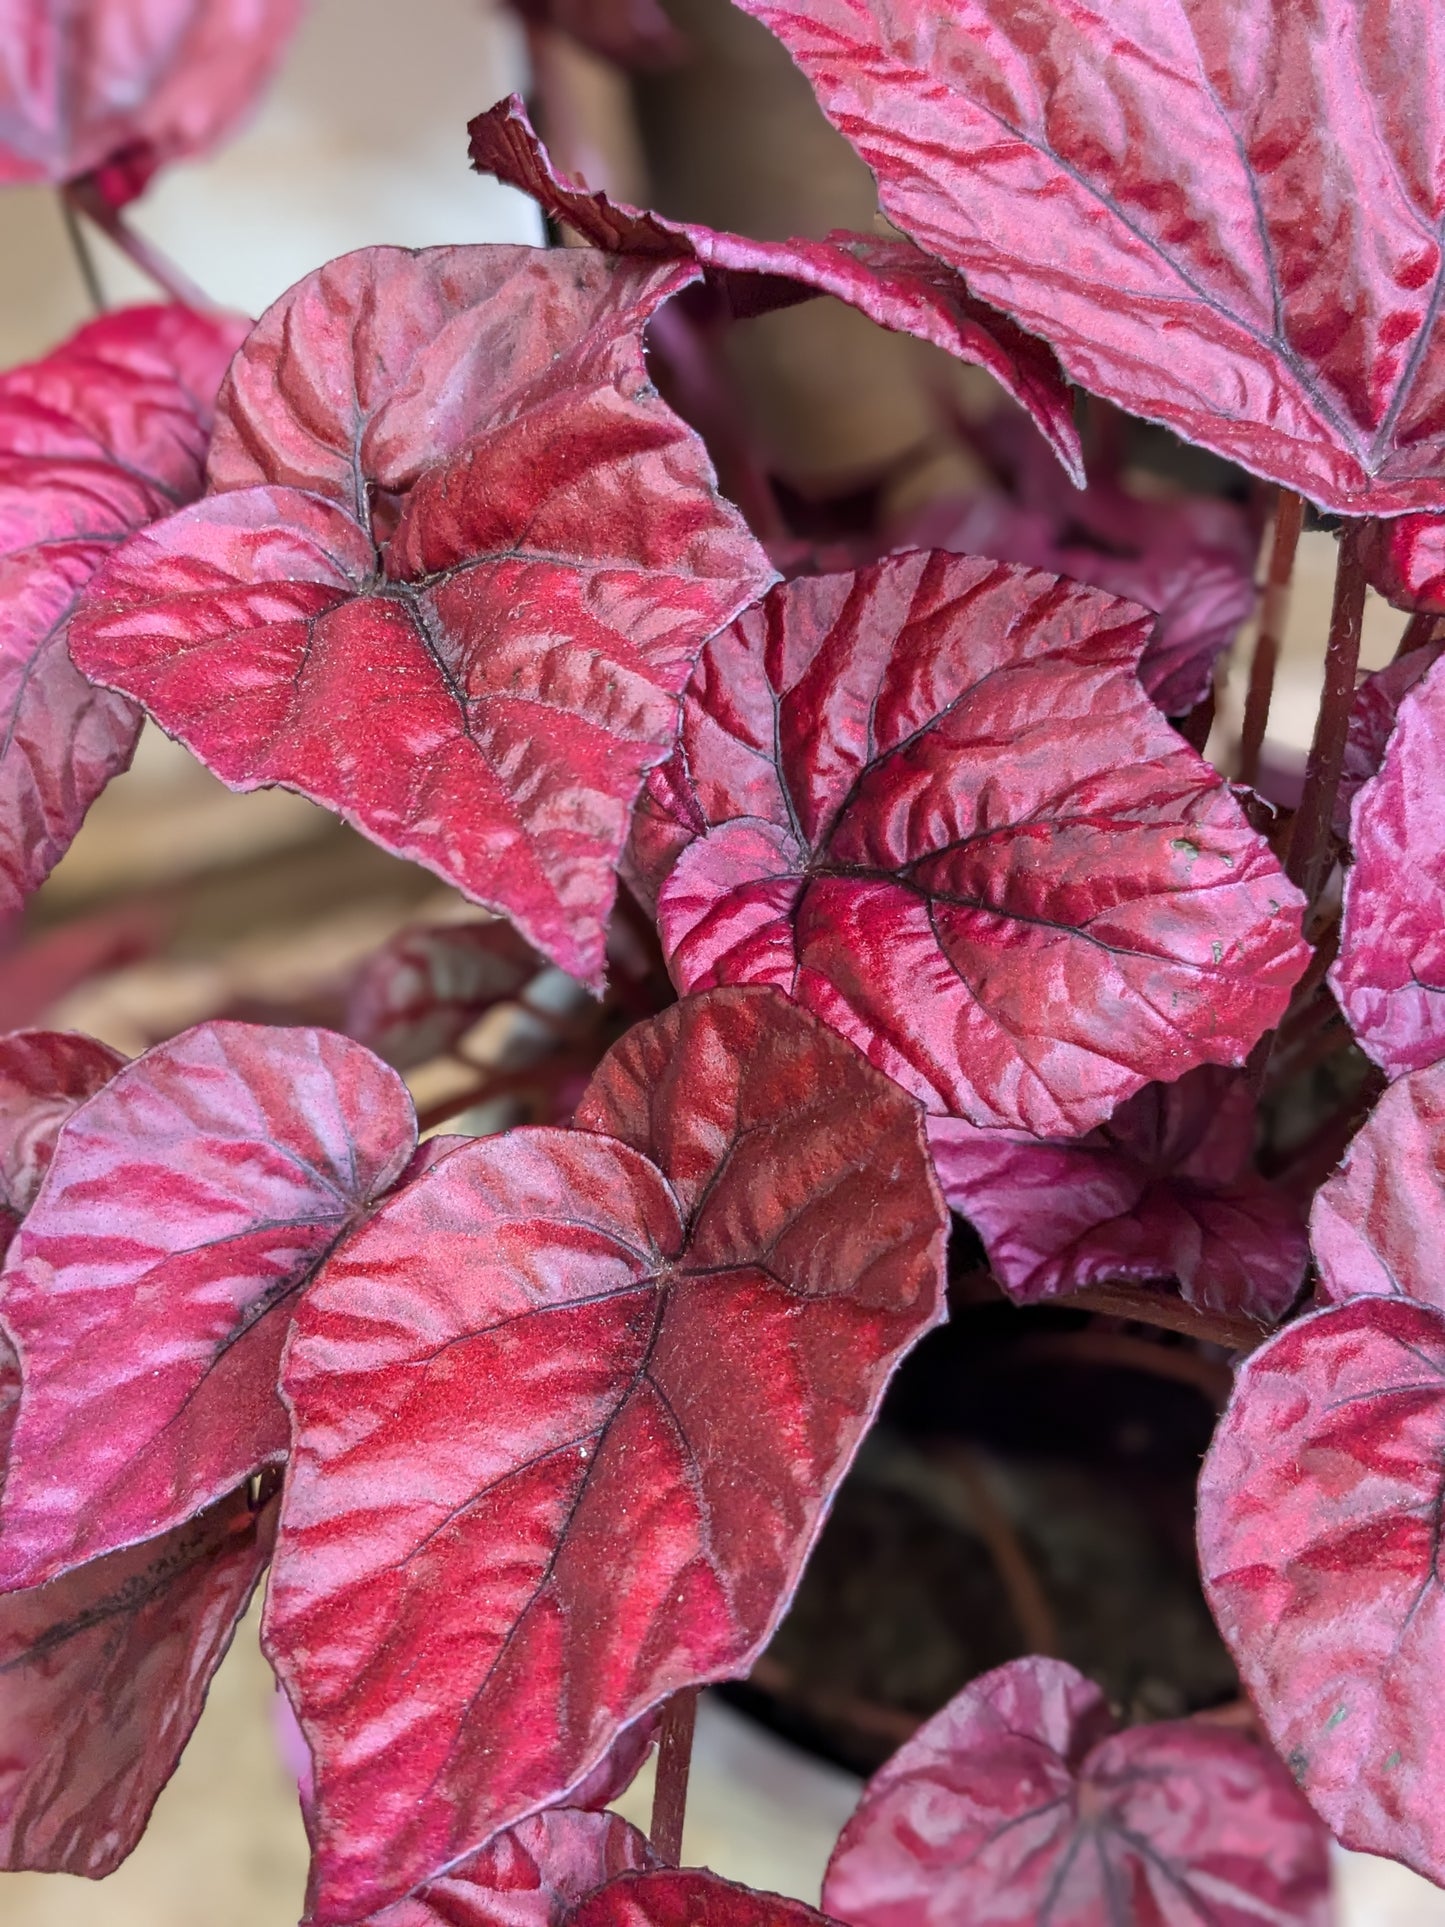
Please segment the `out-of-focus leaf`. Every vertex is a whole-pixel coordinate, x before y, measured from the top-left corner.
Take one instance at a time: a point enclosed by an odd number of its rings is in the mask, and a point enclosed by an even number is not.
[[[499,922],[414,926],[400,931],[363,961],[352,978],[347,992],[345,1030],[390,1064],[403,1071],[447,1050],[492,1006],[517,996],[544,966],[532,947],[507,923]]]
[[[94,1039],[73,1032],[22,1031],[0,1036],[0,1258],[33,1202],[52,1158],[60,1128],[73,1109],[105,1084],[126,1061],[123,1055]]]

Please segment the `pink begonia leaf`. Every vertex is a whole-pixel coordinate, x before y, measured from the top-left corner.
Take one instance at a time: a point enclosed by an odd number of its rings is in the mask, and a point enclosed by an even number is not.
[[[1149,619],[1132,605],[1055,577],[976,559],[913,553],[855,573],[785,584],[708,645],[687,695],[679,750],[651,788],[632,851],[633,868],[667,876],[658,893],[660,930],[675,982],[687,991],[722,982],[772,982],[824,1018],[929,1107],[979,1124],[1065,1137],[1091,1128],[1148,1081],[1174,1079],[1201,1062],[1237,1063],[1280,1015],[1308,954],[1300,938],[1300,899],[1217,775],[1161,718],[1134,675]]]
[[[603,57],[630,68],[646,70],[666,68],[684,57],[687,44],[657,0],[510,0],[514,8],[529,23],[562,31]]]
[[[124,1055],[87,1036],[71,1032],[23,1031],[0,1036],[0,1258],[33,1202],[53,1155],[60,1128],[73,1109],[105,1084],[126,1061]]]
[[[365,1927],[567,1927],[576,1906],[599,1888],[627,1873],[651,1871],[658,1864],[643,1833],[616,1814],[568,1808],[548,1809],[516,1824],[444,1877],[369,1917]]]
[[[823,1915],[799,1901],[745,1887],[704,1869],[687,1869],[622,1875],[590,1896],[569,1916],[568,1927],[834,1927]]]
[[[1445,1487],[1445,1320],[1435,1308],[1404,1299],[1366,1296],[1291,1324],[1245,1361],[1203,1469],[1199,1495],[1199,1554],[1209,1604],[1259,1715],[1311,1804],[1345,1846],[1402,1860],[1438,1883],[1445,1883],[1445,1814],[1438,1796],[1445,1769],[1445,1723],[1440,1714],[1440,1656],[1445,1639],[1438,1556]]]
[[[1240,1075],[1205,1065],[1172,1084],[1148,1086],[1125,1103],[1105,1124],[1081,1139],[1047,1142],[1023,1133],[987,1131],[955,1119],[931,1118],[928,1130],[937,1174],[947,1202],[969,1219],[984,1241],[993,1273],[1015,1302],[1030,1303],[1115,1279],[1174,1282],[1188,1302],[1207,1310],[1273,1322],[1286,1313],[1300,1291],[1309,1255],[1302,1210],[1295,1201],[1251,1171],[1256,1106]]]
[[[1380,769],[1402,699],[1420,682],[1445,650],[1445,638],[1416,648],[1365,677],[1355,691],[1349,722],[1343,765],[1332,816],[1332,833],[1343,843],[1349,841],[1352,805],[1358,792]]]
[[[1353,862],[1346,875],[1338,959],[1330,973],[1330,984],[1360,1045],[1391,1078],[1428,1065],[1445,1055],[1445,793],[1439,780],[1445,765],[1445,669],[1438,661],[1401,701],[1379,773],[1359,790],[1352,805],[1350,829]]]
[[[883,210],[921,245],[962,273],[973,291],[1052,343],[1069,375],[1084,387],[1338,511],[1356,516],[1445,507],[1445,105],[1436,78],[1445,66],[1445,12],[1386,0],[1115,0],[1107,10],[969,0],[741,0],[789,48],[829,116],[877,174]]]
[[[311,1918],[330,1927],[400,1898],[527,1813],[567,1797],[635,1719],[687,1684],[745,1674],[784,1610],[834,1492],[902,1354],[941,1317],[945,1211],[932,1177],[918,1107],[831,1032],[769,990],[731,990],[686,1002],[630,1032],[604,1060],[570,1131],[539,1126],[473,1142],[398,1194],[326,1266],[299,1305],[282,1379],[293,1414],[293,1450],[264,1637],[316,1762]]]
[[[413,1107],[399,1077],[356,1043],[323,1031],[209,1023],[160,1044],[121,1070],[67,1121],[36,1202],[13,1241],[0,1282],[0,1316],[20,1356],[25,1382],[0,1512],[0,1588],[35,1586],[77,1564],[172,1529],[286,1450],[286,1422],[277,1391],[279,1360],[296,1294],[335,1244],[360,1222],[405,1169],[416,1143]]]
[[[1319,1270],[1318,1295],[1323,1302],[1338,1303],[1363,1295],[1403,1296],[1445,1310],[1445,1062],[1404,1076],[1383,1093],[1369,1118],[1350,1143],[1341,1166],[1315,1196],[1309,1231]]]
[[[15,912],[65,852],[95,795],[130,761],[141,718],[129,701],[91,686],[71,663],[66,631],[81,592],[101,562],[136,530],[198,494],[217,386],[244,329],[229,318],[203,318],[180,308],[146,307],[106,316],[90,324],[42,361],[0,375],[0,919]]]
[[[1445,615],[1445,515],[1419,515],[1367,521],[1360,531],[1357,554],[1371,585],[1397,608]]]
[[[507,922],[494,922],[411,926],[387,941],[358,967],[347,989],[345,1031],[397,1068],[407,1069],[451,1048],[484,1013],[498,1003],[517,997],[544,967],[536,952]]]
[[[85,1565],[42,1587],[0,1597],[0,1867],[65,1872],[98,1878],[112,1871],[134,1848],[200,1714],[207,1688],[270,1556],[278,1505],[254,1513],[242,1491],[161,1537]]]
[[[615,262],[589,252],[496,247],[364,250],[322,268],[281,299],[252,333],[225,386],[208,474],[216,494],[131,543],[98,577],[70,643],[85,674],[134,698],[236,790],[280,783],[336,810],[384,847],[421,862],[512,922],[553,961],[598,988],[618,858],[639,784],[675,738],[677,700],[703,641],[763,590],[772,570],[738,514],[718,496],[701,442],[663,404],[646,376],[641,333],[658,305],[698,275],[693,263]]]
[[[469,127],[473,166],[529,193],[549,215],[566,223],[596,247],[617,253],[699,261],[739,316],[756,314],[818,294],[832,295],[888,329],[913,335],[989,372],[1032,417],[1053,454],[1080,486],[1085,476],[1070,390],[1050,349],[989,305],[973,299],[959,277],[907,241],[838,230],[823,239],[760,240],[666,219],[590,191],[556,172],[517,95],[474,118]]]
[[[1242,1734],[1190,1720],[1115,1729],[1104,1694],[1070,1666],[1049,1658],[1024,1658],[990,1672],[966,1687],[872,1776],[834,1851],[823,1884],[823,1907],[851,1927],[936,1927],[974,1921],[1021,1927],[1127,1927],[1327,1927],[1330,1917],[1328,1838],[1276,1758]]]
[[[50,0],[0,0],[0,184],[65,182],[96,173],[113,203],[137,194],[157,168],[173,160],[204,153],[228,136],[249,113],[277,67],[301,12],[301,0],[145,0],[83,0],[59,8]]]

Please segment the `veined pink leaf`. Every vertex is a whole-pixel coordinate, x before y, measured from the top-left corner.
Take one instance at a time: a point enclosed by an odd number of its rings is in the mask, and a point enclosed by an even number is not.
[[[1245,1361],[1203,1469],[1199,1497],[1199,1544],[1206,1595],[1260,1717],[1310,1802],[1345,1846],[1402,1860],[1438,1883],[1445,1883],[1445,1821],[1438,1795],[1445,1769],[1445,1722],[1440,1713],[1440,1655],[1445,1637],[1438,1566],[1441,1512],[1445,1504],[1445,1318],[1431,1306],[1370,1295],[1291,1324]]]
[[[95,796],[130,760],[141,718],[128,701],[90,685],[71,663],[67,630],[80,595],[100,563],[134,531],[197,494],[217,385],[244,328],[230,318],[204,318],[175,307],[147,307],[111,314],[89,324],[44,360],[0,375],[0,919],[16,911],[67,848]]]
[[[820,1913],[798,1901],[744,1887],[708,1871],[690,1868],[624,1875],[596,1892],[572,1912],[568,1927],[834,1927]]]
[[[0,1037],[0,1259],[35,1198],[53,1155],[60,1128],[73,1109],[105,1084],[126,1061],[122,1054],[90,1037],[68,1032],[22,1031]]]
[[[138,193],[158,166],[207,151],[226,137],[248,115],[279,61],[301,12],[301,0],[145,0],[76,0],[59,8],[50,0],[0,0],[0,183],[61,183],[98,172],[112,201]]]
[[[1079,1140],[1046,1142],[1023,1133],[982,1130],[956,1119],[931,1118],[928,1132],[940,1185],[950,1205],[969,1219],[984,1241],[993,1273],[1017,1303],[1030,1303],[1112,1279],[1172,1282],[1199,1308],[1272,1322],[1287,1313],[1302,1285],[1309,1253],[1302,1210],[1291,1198],[1251,1171],[1256,1109],[1246,1083],[1235,1074],[1205,1065],[1173,1084],[1146,1086],[1103,1125]]]
[[[1372,0],[1112,0],[1108,9],[972,0],[741,0],[789,48],[829,116],[877,174],[883,210],[922,246],[964,274],[971,289],[1050,342],[1079,384],[1345,514],[1445,508],[1445,105],[1436,78],[1445,66],[1445,16],[1438,7]]]
[[[347,988],[345,1031],[397,1068],[405,1070],[449,1049],[490,1007],[519,995],[544,967],[536,952],[508,923],[496,922],[412,926],[396,934],[361,963]]]
[[[326,1032],[213,1022],[159,1045],[121,1070],[67,1120],[37,1200],[12,1244],[0,1284],[0,1317],[20,1356],[25,1382],[0,1513],[0,1588],[32,1587],[88,1560],[173,1530],[286,1450],[286,1423],[277,1390],[279,1360],[296,1294],[331,1249],[362,1220],[408,1165],[415,1143],[414,1112],[401,1080],[360,1046]]]
[[[1417,648],[1364,677],[1354,692],[1340,782],[1337,786],[1331,832],[1344,844],[1350,840],[1352,803],[1362,787],[1378,773],[1404,697],[1421,681],[1445,651],[1445,638]]]
[[[270,1556],[277,1503],[254,1514],[241,1492],[158,1538],[89,1563],[36,1590],[0,1597],[0,1867],[65,1872],[98,1878],[110,1872],[133,1850],[199,1716],[208,1686]]]
[[[684,1685],[745,1673],[784,1610],[834,1491],[902,1354],[941,1316],[945,1212],[932,1179],[918,1107],[831,1032],[769,991],[736,989],[685,1002],[629,1033],[604,1061],[569,1130],[519,1129],[457,1150],[388,1203],[326,1266],[299,1305],[283,1376],[295,1437],[265,1637],[316,1761],[312,1918],[350,1922],[413,1891],[525,1813],[566,1797],[637,1717]]]
[[[282,783],[336,810],[385,847],[421,862],[513,921],[553,962],[600,986],[605,927],[631,808],[645,773],[670,749],[679,695],[703,641],[763,589],[772,571],[736,512],[718,497],[701,443],[661,402],[646,375],[641,332],[658,305],[698,275],[693,263],[619,263],[588,253],[496,246],[354,253],[306,278],[261,320],[224,388],[209,470],[213,496],[131,543],[103,572],[71,637],[84,673],[138,701],[236,790]]]
[[[1339,956],[1329,980],[1354,1034],[1368,1055],[1393,1078],[1445,1057],[1445,796],[1438,780],[1445,765],[1445,672],[1438,662],[1401,702],[1379,773],[1358,791],[1352,807],[1350,828],[1353,862],[1346,876]]]
[[[1445,515],[1420,514],[1366,521],[1359,534],[1358,558],[1372,586],[1396,607],[1440,615],[1445,614]]]
[[[1300,937],[1300,899],[1213,770],[1162,720],[1134,674],[1149,621],[1135,606],[1054,577],[975,559],[913,553],[856,573],[787,583],[708,645],[686,698],[679,750],[650,786],[631,860],[658,892],[659,926],[675,982],[686,991],[726,982],[771,982],[813,1010],[934,1111],[982,1125],[1064,1137],[1091,1128],[1148,1081],[1175,1079],[1200,1062],[1237,1063],[1280,1014],[1308,955]]]
[[[857,308],[882,327],[916,336],[988,372],[1030,414],[1052,452],[1078,486],[1085,480],[1070,391],[1049,348],[990,306],[973,298],[960,278],[909,242],[838,230],[825,238],[766,241],[677,222],[609,200],[557,174],[518,97],[512,95],[470,122],[472,165],[530,194],[549,215],[568,224],[595,247],[620,253],[700,262],[738,316],[754,315],[823,293]]]
[[[1403,1296],[1445,1311],[1445,1066],[1444,1062],[1404,1076],[1385,1092],[1347,1150],[1341,1167],[1316,1195],[1310,1222],[1311,1241],[1319,1267],[1318,1295],[1325,1303],[1340,1303],[1362,1295]]]
[[[1070,1666],[1052,1659],[1026,1658],[997,1669],[967,1686],[872,1778],[830,1861],[823,1888],[823,1907],[851,1927],[945,1927],[975,1921],[1034,1927],[1176,1927],[1197,1922],[1223,1927],[1325,1927],[1330,1919],[1328,1839],[1276,1759],[1246,1736],[1190,1720],[1116,1730],[1103,1693]]]
[[[578,1904],[617,1876],[653,1869],[657,1864],[644,1835],[616,1814],[557,1808],[538,1813],[504,1832],[446,1876],[369,1917],[365,1927],[567,1927]]]

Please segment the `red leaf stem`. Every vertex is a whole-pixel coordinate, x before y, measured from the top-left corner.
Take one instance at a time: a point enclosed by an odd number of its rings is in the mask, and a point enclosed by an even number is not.
[[[1241,731],[1238,773],[1240,781],[1252,785],[1257,781],[1260,754],[1266,732],[1279,653],[1288,617],[1295,560],[1303,521],[1303,499],[1297,492],[1283,487],[1278,493],[1266,585],[1262,599]]]

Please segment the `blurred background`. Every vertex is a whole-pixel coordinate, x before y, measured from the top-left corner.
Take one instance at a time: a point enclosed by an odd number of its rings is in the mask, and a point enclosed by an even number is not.
[[[132,211],[132,219],[217,300],[255,315],[311,268],[358,245],[542,240],[538,210],[466,166],[466,120],[510,90],[530,90],[558,159],[602,185],[675,214],[770,237],[874,223],[872,182],[819,116],[806,88],[767,36],[720,0],[669,0],[689,58],[632,86],[570,43],[476,0],[312,0],[278,81],[251,127],[213,159],[169,169]],[[852,1481],[796,1613],[757,1676],[758,1691],[704,1705],[684,1859],[814,1902],[827,1852],[857,1798],[857,1777],[971,1674],[1017,1650],[1017,1628],[988,1632],[1009,1601],[969,1592],[1002,1509],[1066,1591],[1079,1546],[1049,1541],[1045,1517],[1103,1503],[1058,1481],[1078,1460],[1063,1399],[1054,1468],[1014,1457],[1002,1418],[951,1485],[905,1427],[886,1435]],[[457,896],[283,791],[233,797],[158,732],[148,731],[131,772],[113,784],[32,908],[24,950],[8,958],[9,1022],[79,1027],[131,1052],[208,1014],[303,1006],[404,923],[466,915]],[[978,403],[977,382],[932,352],[828,303],[813,303],[741,329],[727,347],[729,375],[791,540],[845,540],[861,526],[903,530],[920,510],[976,489],[987,478],[949,423]],[[269,1673],[257,1650],[253,1612],[219,1676],[197,1734],[137,1854],[100,1887],[62,1877],[0,1876],[0,1921],[20,1927],[286,1927],[300,1915],[307,1851]],[[1149,1522],[1108,1513],[1086,1550],[1107,1565],[1103,1597],[1129,1650],[1070,1653],[1142,1713],[1165,1717],[1230,1688],[1196,1594],[1178,1594]],[[13,189],[0,196],[0,363],[42,354],[91,312],[53,193]],[[1286,785],[1312,730],[1334,561],[1332,536],[1306,532],[1271,721],[1271,766]],[[1340,1906],[1345,1927],[1422,1927],[1445,1918],[1445,1898],[1388,1864],[1341,1856]],[[1183,1522],[1208,1404],[1175,1387],[1169,1412],[1133,1412],[1129,1424],[1153,1428],[1174,1450]],[[1239,478],[1153,446],[1150,484],[1240,493]],[[98,237],[91,243],[108,301],[149,298],[148,286]],[[1237,727],[1248,628],[1220,690],[1212,745],[1227,747]],[[1389,660],[1404,620],[1372,596],[1362,659],[1369,668]],[[409,1073],[420,1106],[443,1107],[458,1067],[448,1058]],[[1144,1653],[1135,1587],[1172,1602]],[[915,1591],[901,1605],[859,1574],[904,1571]],[[914,1516],[929,1550],[924,1578],[897,1536]],[[825,1640],[828,1629],[860,1653],[861,1684]],[[646,1773],[623,1808],[645,1826],[651,1781]],[[899,1622],[882,1646],[875,1630],[894,1606]]]

